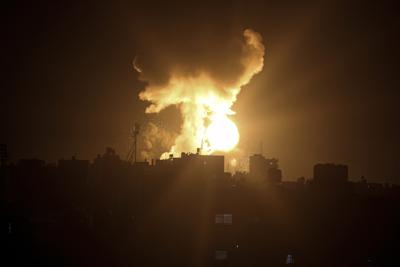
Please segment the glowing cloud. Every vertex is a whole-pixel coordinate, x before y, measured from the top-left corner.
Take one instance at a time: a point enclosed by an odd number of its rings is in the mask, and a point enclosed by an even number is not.
[[[152,103],[146,109],[146,113],[157,113],[172,105],[179,107],[183,120],[180,132],[169,151],[165,151],[162,157],[183,152],[193,151],[197,148],[202,148],[202,153],[210,154],[216,151],[228,151],[233,149],[239,141],[239,133],[235,124],[229,117],[236,113],[231,109],[242,87],[248,83],[254,75],[262,70],[265,50],[261,35],[252,30],[248,29],[243,32],[244,39],[241,44],[241,51],[237,56],[241,66],[240,74],[227,81],[219,78],[203,67],[191,72],[185,72],[178,69],[169,70],[167,82],[162,84],[156,83],[146,79],[146,69],[140,68],[135,58],[134,66],[140,75],[140,79],[148,82],[147,86],[139,95],[140,99]]]

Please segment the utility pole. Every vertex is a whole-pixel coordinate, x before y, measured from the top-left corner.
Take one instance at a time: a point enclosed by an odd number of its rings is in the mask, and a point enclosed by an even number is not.
[[[133,142],[130,146],[130,148],[128,152],[127,160],[131,163],[133,163],[137,162],[137,138],[139,134],[140,130],[140,125],[139,123],[135,123],[133,128],[131,131],[130,137],[133,138]]]
[[[139,134],[140,129],[140,125],[137,123],[135,123],[134,128],[133,135],[134,133],[134,162],[137,162],[137,137]]]

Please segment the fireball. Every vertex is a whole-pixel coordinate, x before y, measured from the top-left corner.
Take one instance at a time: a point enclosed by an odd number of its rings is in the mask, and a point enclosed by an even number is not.
[[[231,150],[238,144],[239,140],[239,133],[237,128],[234,122],[229,119],[225,114],[221,116],[215,116],[213,119],[212,117],[210,125],[206,128],[206,139],[209,145],[211,151],[222,151],[227,152]]]

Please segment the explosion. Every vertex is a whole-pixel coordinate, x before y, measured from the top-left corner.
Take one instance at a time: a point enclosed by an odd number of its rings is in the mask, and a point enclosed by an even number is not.
[[[215,116],[215,118],[212,118],[212,123],[207,127],[206,132],[205,139],[206,137],[207,142],[212,149],[220,151],[228,151],[232,149],[236,146],[239,141],[239,133],[235,123],[225,116]]]
[[[172,105],[179,107],[183,121],[180,132],[171,148],[163,154],[161,158],[165,158],[170,154],[178,154],[182,152],[194,151],[200,147],[203,154],[211,154],[218,151],[226,152],[230,151],[236,147],[240,138],[238,129],[232,118],[235,113],[231,108],[235,102],[242,87],[248,83],[254,75],[262,70],[263,66],[264,48],[261,35],[247,28],[243,33],[244,39],[241,44],[241,49],[238,58],[241,68],[240,74],[228,81],[218,78],[205,68],[199,68],[189,73],[171,69],[166,83],[158,84],[146,79],[146,69],[140,68],[135,58],[134,67],[140,75],[140,79],[148,82],[147,86],[139,95],[140,99],[152,103],[146,109],[146,113],[157,113]]]

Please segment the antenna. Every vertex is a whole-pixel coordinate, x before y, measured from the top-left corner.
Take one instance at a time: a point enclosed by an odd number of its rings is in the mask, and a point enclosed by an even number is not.
[[[127,159],[129,162],[133,163],[137,162],[137,136],[139,135],[140,129],[140,125],[139,123],[135,123],[133,128],[131,130],[130,137],[133,138],[133,143],[132,143],[128,152]]]

